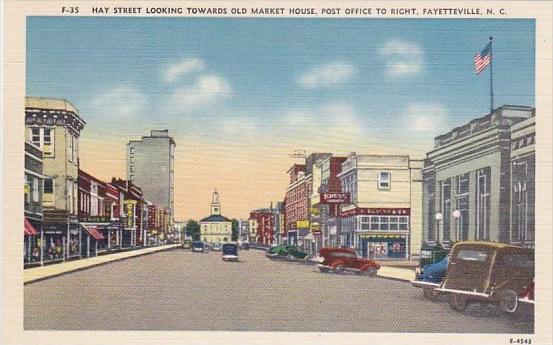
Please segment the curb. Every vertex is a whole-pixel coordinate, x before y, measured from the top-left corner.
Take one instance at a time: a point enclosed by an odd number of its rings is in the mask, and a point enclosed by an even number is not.
[[[91,264],[87,266],[72,269],[62,272],[52,274],[47,276],[35,278],[27,281],[22,282],[25,285],[27,285],[42,281],[61,276],[67,274],[85,270],[91,268],[109,264],[114,262],[121,261],[160,252],[174,249],[179,247],[178,243],[177,245],[173,245],[169,247],[164,248],[160,248],[159,250],[149,252],[141,253],[136,254],[136,255],[118,258],[114,258],[113,260]]]

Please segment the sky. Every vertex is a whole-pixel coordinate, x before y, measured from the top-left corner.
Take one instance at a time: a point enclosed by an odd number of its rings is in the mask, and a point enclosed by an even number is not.
[[[534,106],[535,20],[394,19],[323,19],[27,17],[26,95],[67,99],[76,106],[87,123],[80,137],[80,160],[82,169],[108,182],[113,176],[125,178],[125,143],[149,134],[150,129],[169,129],[177,144],[175,154],[175,219],[198,219],[209,215],[211,192],[216,188],[220,194],[223,214],[228,217],[247,218],[250,210],[265,207],[284,198],[290,165],[302,161],[288,156],[295,151],[371,154],[406,154],[420,159],[432,148],[435,137],[490,111],[489,68],[479,75],[474,73],[473,58],[493,38],[494,106],[508,104]]]

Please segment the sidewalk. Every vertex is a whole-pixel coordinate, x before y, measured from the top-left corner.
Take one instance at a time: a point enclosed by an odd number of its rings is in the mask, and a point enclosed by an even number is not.
[[[82,259],[44,266],[26,269],[23,272],[23,282],[26,284],[46,279],[67,273],[84,269],[116,261],[170,249],[180,246],[177,244],[172,244],[170,245],[166,245],[146,248],[105,255]]]

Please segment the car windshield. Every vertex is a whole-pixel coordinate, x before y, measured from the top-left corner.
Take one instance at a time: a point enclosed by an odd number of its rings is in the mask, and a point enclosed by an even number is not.
[[[333,252],[332,251],[331,256],[335,257],[348,258],[354,259],[358,257],[357,256],[355,253],[347,252]]]
[[[465,261],[471,261],[482,262],[486,261],[488,257],[488,253],[485,251],[480,250],[462,249],[457,253],[456,258]]]
[[[204,246],[203,242],[194,242],[191,244],[195,247],[202,247]]]

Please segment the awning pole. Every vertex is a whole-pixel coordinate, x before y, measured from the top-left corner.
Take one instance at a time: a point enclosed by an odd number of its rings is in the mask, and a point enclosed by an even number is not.
[[[40,245],[40,261],[41,267],[44,263],[44,231],[42,226],[41,224],[41,228]]]

